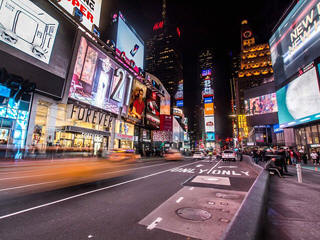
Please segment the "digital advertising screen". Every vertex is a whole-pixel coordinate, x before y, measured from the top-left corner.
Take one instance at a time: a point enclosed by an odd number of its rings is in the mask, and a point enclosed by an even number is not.
[[[36,84],[36,91],[48,94],[61,99],[70,63],[72,57],[74,40],[76,36],[77,26],[48,1],[38,0],[0,0],[0,59],[6,59],[6,61],[1,61],[0,68],[5,68],[8,73],[23,77],[24,79]],[[50,79],[50,81],[44,81],[44,79]]]
[[[278,86],[280,84],[289,78],[300,69],[312,61],[319,56],[320,48],[320,29],[318,25],[320,20],[320,0],[306,0],[302,1],[297,1],[297,3],[271,37],[269,41],[274,72],[275,80]]]
[[[212,103],[208,103],[204,104],[204,114],[205,116],[209,116],[214,115],[214,104]]]
[[[147,87],[139,81],[138,80],[134,80],[134,84],[133,85],[132,90],[129,107],[128,115],[141,121],[143,120],[145,113],[145,106]]]
[[[276,92],[277,97],[278,109],[278,113],[280,128],[301,124],[315,120],[320,119],[320,94],[317,73],[315,67],[302,74],[287,85],[283,87]]]
[[[148,88],[147,87],[146,104],[146,119],[147,125],[154,126],[152,127],[159,128],[160,126],[160,98],[157,93]]]
[[[206,135],[206,141],[215,141],[215,133],[213,132],[207,132]]]
[[[214,116],[209,116],[211,117],[205,117],[205,132],[215,132],[215,127]]]
[[[184,103],[183,105],[183,100],[177,100],[176,102],[176,106],[179,107],[183,107]]]
[[[121,13],[119,13],[118,22],[117,34],[116,41],[116,47],[120,52],[124,52],[126,57],[130,60],[133,60],[138,68],[144,69],[144,43],[140,36],[136,33],[134,29],[129,25],[123,17]]]
[[[90,32],[92,29],[93,24],[94,24],[99,27],[100,18],[101,6],[102,0],[59,0],[61,1],[57,1],[60,6],[64,8],[67,12],[73,16],[78,15],[80,19],[81,24],[83,24]]]
[[[276,97],[276,93],[270,93],[272,94],[268,94],[261,96],[257,96],[259,97],[252,98],[245,100],[245,108],[246,114],[250,116],[264,114],[276,112],[278,111],[278,109]]]
[[[206,97],[204,98],[204,102],[205,104],[209,103],[213,103],[213,98],[211,97]]]
[[[133,75],[122,68],[112,59],[100,50],[92,43],[82,36],[80,42],[78,50],[72,78],[71,85],[69,92],[69,97],[76,100],[89,104],[116,114],[120,114],[120,109],[122,109],[121,114],[127,114],[130,99],[131,89],[133,82]]]
[[[160,102],[160,114],[163,115],[169,115],[171,114],[170,110],[171,100],[170,100],[171,98],[169,93],[165,92],[164,96],[161,97]]]
[[[201,74],[203,77],[208,76],[210,76],[212,74],[212,70],[210,69],[205,69],[207,70],[203,70],[202,69]]]

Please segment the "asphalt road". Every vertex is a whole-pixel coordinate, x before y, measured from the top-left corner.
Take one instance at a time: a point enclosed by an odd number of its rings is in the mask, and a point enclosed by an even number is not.
[[[257,175],[254,169],[242,162],[229,162],[186,159],[182,161],[174,161],[166,162],[162,160],[131,164],[129,174],[118,177],[55,190],[32,193],[32,186],[30,191],[18,196],[9,192],[20,190],[22,185],[12,189],[0,188],[0,239],[4,240],[29,239],[27,240],[66,239],[154,239],[218,239],[229,224]],[[0,176],[0,181],[5,178]]]

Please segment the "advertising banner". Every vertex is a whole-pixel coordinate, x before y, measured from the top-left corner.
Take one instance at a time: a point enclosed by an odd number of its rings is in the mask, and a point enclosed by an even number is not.
[[[205,116],[209,116],[214,115],[214,104],[212,103],[208,103],[204,104],[204,114]]]
[[[134,61],[136,69],[137,68],[145,69],[144,68],[144,43],[140,36],[136,33],[136,32],[126,21],[122,15],[120,11],[119,13],[118,20],[116,43],[117,52],[121,53],[119,54],[124,54],[127,59]]]
[[[172,132],[170,131],[158,131],[156,130],[152,132],[153,134],[153,141],[156,142],[171,142],[172,140]]]
[[[125,121],[116,120],[115,131],[115,138],[123,140],[128,140],[133,141],[134,137],[134,125],[129,123],[123,122]]]
[[[135,118],[138,122],[141,122],[143,119],[145,115],[145,105],[146,97],[147,87],[139,81],[137,80],[135,80],[133,86],[130,101],[128,116]]]
[[[75,16],[79,17],[81,23],[90,31],[92,31],[92,27],[94,23],[97,26],[99,26],[100,20],[101,4],[102,0],[58,0],[60,1],[55,1],[62,7],[70,14],[73,16]]]
[[[278,109],[276,97],[276,93],[273,93],[269,94],[252,98],[245,100],[245,108],[246,114],[250,116],[276,112],[278,111]]]
[[[0,59],[5,59],[5,61],[1,61],[0,67],[5,68],[8,73],[23,77],[23,79],[36,84],[36,90],[58,98],[61,98],[73,52],[73,44],[77,29],[75,25],[47,1],[39,0],[0,0]]]
[[[215,132],[215,126],[214,117],[212,116],[208,116],[210,117],[205,117],[205,132]]]
[[[320,119],[320,94],[319,90],[318,79],[315,67],[304,73],[291,82],[287,85],[280,89],[276,92],[279,111],[278,110],[279,123],[281,128],[301,124],[315,120]]]
[[[207,142],[211,141],[215,141],[215,133],[213,132],[207,132],[206,135],[206,140]]]
[[[69,92],[69,97],[71,98],[100,108],[116,114],[120,113],[124,115],[127,114],[133,80],[133,75],[122,68],[113,60],[103,52],[100,50],[92,43],[82,36],[81,38],[73,73],[71,85]]]
[[[306,0],[297,2],[295,6],[281,24],[269,40],[275,80],[278,85],[288,79],[301,68],[312,61],[319,56],[320,48],[320,30],[319,26],[320,16],[320,0]]]
[[[160,115],[160,130],[163,131],[171,131],[172,133],[172,127],[173,129],[172,123],[173,119],[171,118],[174,118],[170,115]]]
[[[170,112],[170,94],[166,92],[165,93],[163,97],[161,97],[160,108],[160,114],[163,115],[168,115],[172,114]]]
[[[147,94],[146,99],[147,99],[146,104],[146,124],[156,128],[159,128],[160,124],[160,98],[157,93],[153,91],[148,88],[147,90]]]

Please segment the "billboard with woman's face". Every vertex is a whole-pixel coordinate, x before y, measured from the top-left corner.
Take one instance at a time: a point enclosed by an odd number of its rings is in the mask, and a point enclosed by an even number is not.
[[[137,80],[135,80],[133,85],[132,92],[130,100],[128,115],[129,116],[134,118],[139,122],[143,121],[145,106],[145,102],[147,87],[139,81]]]

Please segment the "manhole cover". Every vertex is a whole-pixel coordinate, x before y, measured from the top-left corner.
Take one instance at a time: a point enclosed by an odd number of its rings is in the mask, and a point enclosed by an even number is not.
[[[177,210],[176,209],[176,214],[180,217],[184,219],[195,221],[203,221],[207,220],[211,218],[211,214],[208,212],[204,210],[195,208],[185,207],[187,208],[181,208]]]

